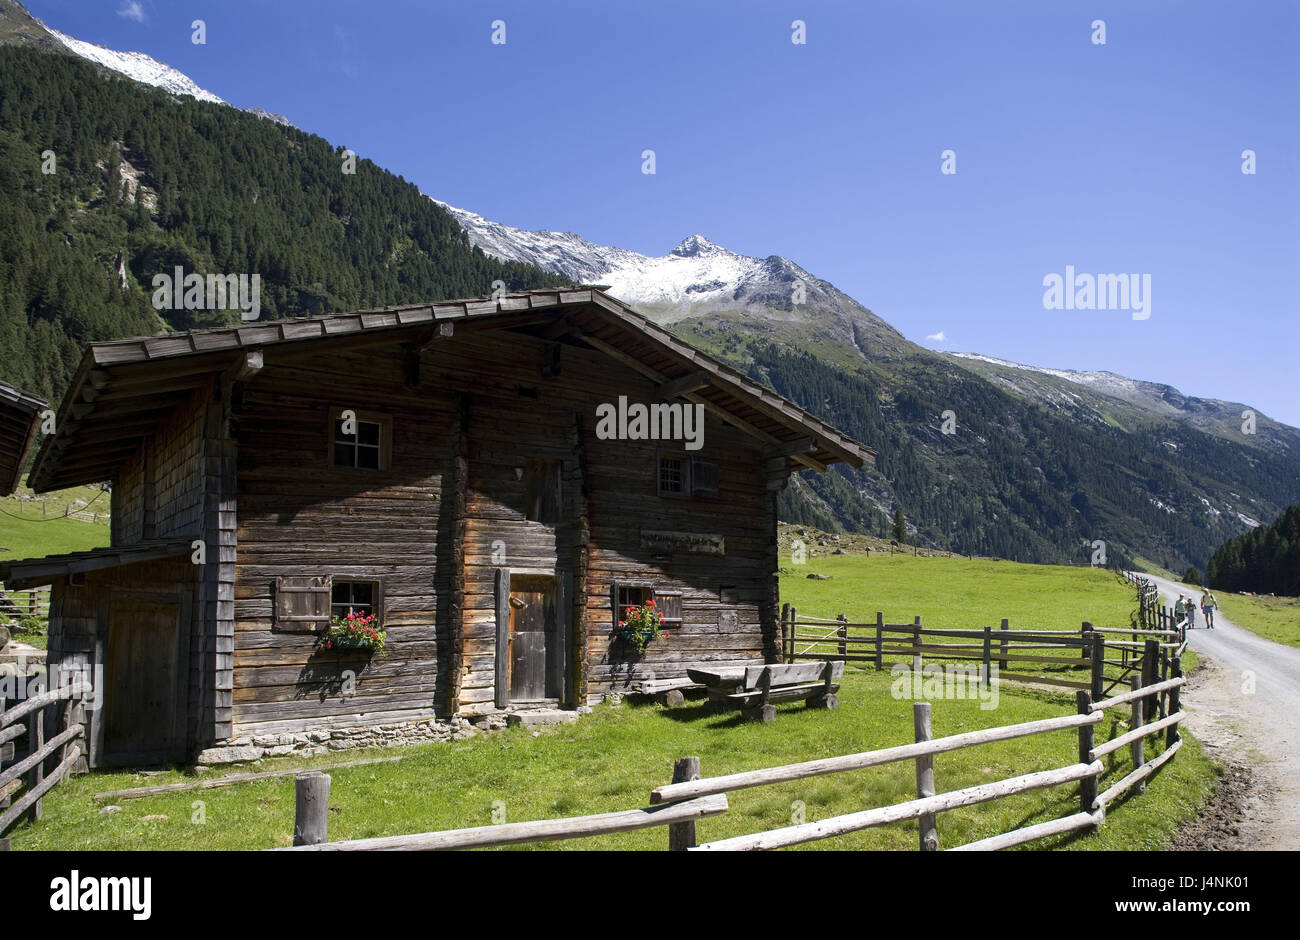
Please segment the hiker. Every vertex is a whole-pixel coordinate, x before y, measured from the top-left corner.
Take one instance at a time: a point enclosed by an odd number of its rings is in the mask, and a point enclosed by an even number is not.
[[[1181,622],[1185,617],[1188,605],[1184,596],[1180,594],[1174,606],[1174,611],[1175,623]]]
[[[1214,629],[1214,612],[1218,602],[1208,589],[1204,590],[1201,600],[1201,609],[1205,617],[1206,623],[1208,629]]]

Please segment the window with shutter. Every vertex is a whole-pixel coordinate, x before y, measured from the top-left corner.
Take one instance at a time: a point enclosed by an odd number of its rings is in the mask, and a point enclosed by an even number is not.
[[[274,629],[283,632],[314,632],[328,630],[330,625],[332,589],[332,579],[328,576],[277,577],[274,607]]]

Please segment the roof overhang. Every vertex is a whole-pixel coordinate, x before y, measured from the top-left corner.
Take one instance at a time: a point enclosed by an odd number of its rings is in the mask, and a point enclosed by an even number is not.
[[[0,381],[0,496],[7,496],[17,488],[26,464],[40,421],[40,415],[47,406],[46,401]]]
[[[155,539],[139,542],[127,547],[109,547],[80,552],[0,563],[0,581],[13,590],[25,590],[76,574],[109,569],[144,562],[183,556],[192,551],[191,539],[166,540]]]
[[[97,343],[88,348],[58,413],[55,433],[44,438],[29,481],[37,492],[108,480],[170,414],[200,389],[233,382],[255,370],[264,354],[271,360],[369,344],[403,343],[416,351],[436,337],[471,331],[529,328],[555,339],[565,335],[605,353],[657,383],[661,398],[680,398],[700,404],[726,422],[763,441],[769,456],[820,471],[838,460],[857,466],[874,460],[874,452],[777,395],[685,343],[599,289],[528,291],[494,298],[394,307]]]

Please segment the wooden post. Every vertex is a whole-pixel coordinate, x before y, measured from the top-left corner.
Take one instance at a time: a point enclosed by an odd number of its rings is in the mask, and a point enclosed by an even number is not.
[[[27,735],[30,754],[37,754],[45,745],[45,717],[44,708],[38,708],[28,716],[28,728]],[[45,778],[45,760],[39,760],[28,772],[28,790],[34,790]],[[27,811],[28,819],[34,823],[42,818],[42,800],[37,799]]]
[[[983,646],[983,677],[986,688],[991,687],[991,627],[987,625],[984,627]]]
[[[1168,714],[1176,714],[1180,709],[1180,687],[1175,687],[1169,691],[1168,702]],[[1178,724],[1173,724],[1166,731],[1166,748],[1170,747],[1182,738]],[[1182,678],[1181,658],[1176,656],[1172,658],[1170,672],[1172,678]]]
[[[669,851],[684,851],[696,845],[696,821],[688,821],[668,825]],[[700,758],[692,756],[676,760],[674,764],[672,783],[679,783],[699,779],[700,775]]]
[[[838,648],[838,655],[842,658],[847,658],[847,637],[848,633],[847,622],[848,619],[845,613],[840,613],[836,618],[841,624],[837,631],[839,639]]]
[[[296,800],[293,845],[312,845],[328,842],[328,826],[330,775],[318,772],[299,774],[295,779]]]
[[[914,619],[913,644],[913,659],[912,666],[913,672],[919,673],[922,668],[921,636],[922,622],[921,616],[917,615]]]
[[[1142,727],[1145,701],[1140,698],[1133,700],[1131,707],[1131,730],[1136,730]],[[1134,771],[1145,763],[1144,756],[1144,738],[1138,737],[1130,746],[1131,757]],[[1135,673],[1131,676],[1131,687],[1135,690],[1143,688],[1145,684],[1142,675]],[[1140,781],[1134,785],[1134,794],[1141,794],[1146,792],[1145,781]],[[1145,671],[1145,662],[1143,672]]]
[[[1086,640],[1088,634],[1093,631],[1093,624],[1087,621],[1083,621],[1081,627],[1081,637]],[[1081,648],[1081,658],[1088,658],[1090,654],[1089,646],[1085,643]]]
[[[935,786],[932,754],[915,758],[917,798],[931,797],[935,795]],[[915,702],[914,707],[914,722],[915,738],[918,743],[932,740],[931,717],[931,702]],[[920,851],[937,851],[938,845],[936,818],[935,814],[926,814],[918,818]]]
[[[1090,813],[1094,811],[1098,791],[1096,775],[1080,779],[1080,812]],[[1085,724],[1078,727],[1078,750],[1080,763],[1091,764],[1092,760],[1090,754],[1094,746],[1094,724]],[[1081,715],[1089,715],[1092,699],[1088,692],[1080,690],[1076,694],[1077,712]]]
[[[794,662],[796,658],[796,649],[795,636],[798,632],[797,617],[797,609],[793,604],[790,608],[790,625],[789,629],[791,638],[790,647],[791,654],[790,661]]]
[[[1000,669],[1007,670],[1007,663],[1008,643],[1007,638],[1003,636],[1000,642],[1000,651],[1001,655],[1000,664]],[[1000,628],[1004,632],[1009,630],[1009,622],[1008,618],[1002,618]]]
[[[792,633],[789,628],[789,620],[790,606],[789,602],[785,602],[782,606],[780,624],[782,649],[784,653],[785,662],[789,663],[793,662],[793,648]]]
[[[1091,685],[1090,692],[1092,701],[1100,701],[1104,695],[1104,665],[1105,651],[1104,634],[1093,632],[1091,636]]]
[[[1142,677],[1142,686],[1153,685],[1158,681],[1159,673],[1159,656],[1160,652],[1159,639],[1146,639],[1144,646],[1144,653],[1141,673]],[[1151,718],[1157,714],[1159,695],[1153,695],[1144,700],[1144,713],[1147,718]]]
[[[876,621],[876,637],[875,666],[878,671],[883,670],[883,612],[878,611]]]

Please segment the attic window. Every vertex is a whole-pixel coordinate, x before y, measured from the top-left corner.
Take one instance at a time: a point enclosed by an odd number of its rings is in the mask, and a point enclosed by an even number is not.
[[[346,409],[335,409],[332,415],[331,467],[367,470],[388,470],[390,447],[390,420],[386,417],[368,416]]]
[[[658,495],[704,498],[718,497],[718,466],[716,461],[682,454],[660,453],[658,468]]]

